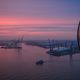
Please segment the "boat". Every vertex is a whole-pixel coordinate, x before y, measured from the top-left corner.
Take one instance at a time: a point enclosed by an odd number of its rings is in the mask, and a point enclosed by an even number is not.
[[[57,56],[66,55],[72,53],[72,50],[70,48],[62,47],[57,47],[59,48],[54,48],[54,50],[50,51],[51,50],[47,51],[48,54]]]
[[[12,46],[14,47],[10,46],[3,46],[0,48],[9,49],[22,49],[22,47],[18,46],[19,47]]]
[[[21,39],[17,40],[14,41],[14,40],[7,43],[6,45],[2,46],[1,47],[1,48],[8,49],[22,49],[22,45],[23,37]]]
[[[41,65],[45,62],[42,60],[40,60],[36,62],[36,65]]]

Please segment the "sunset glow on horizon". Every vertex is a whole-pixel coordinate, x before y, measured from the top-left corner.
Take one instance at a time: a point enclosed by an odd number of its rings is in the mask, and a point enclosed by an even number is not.
[[[49,18],[48,19],[42,18],[36,18],[24,17],[26,18],[22,17],[0,17],[0,25],[36,25],[45,24],[43,25],[49,24],[47,25],[51,24],[55,25],[56,24],[77,24],[78,21],[73,19],[63,19],[51,18],[53,19]]]
[[[72,36],[75,34],[71,33],[73,32],[77,33],[76,32],[76,28],[80,18],[80,0],[0,0],[0,37],[7,36],[18,36],[25,35],[27,39],[28,37],[29,39],[29,36],[36,39],[40,35],[41,37],[39,39],[47,37],[52,37],[50,38],[55,37],[56,39],[55,35],[56,35],[60,38],[61,35],[61,38],[64,38],[66,33],[67,39],[68,38],[72,38],[67,36],[68,35],[70,34],[70,37],[72,34]],[[71,32],[71,30],[72,30],[74,31]]]

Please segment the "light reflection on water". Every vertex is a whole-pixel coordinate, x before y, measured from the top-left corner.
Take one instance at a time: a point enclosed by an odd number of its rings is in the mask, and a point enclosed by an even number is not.
[[[79,73],[80,75],[80,54],[76,54],[71,56],[72,55],[63,56],[59,57],[51,56],[47,54],[46,53],[47,50],[42,48],[31,46],[23,45],[23,49],[22,50],[10,49],[0,49],[0,80],[80,80]],[[42,66],[38,66],[34,63],[39,59],[44,59],[42,60],[46,61]]]

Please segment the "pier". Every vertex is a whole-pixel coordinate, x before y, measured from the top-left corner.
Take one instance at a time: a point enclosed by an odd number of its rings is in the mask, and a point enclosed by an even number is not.
[[[6,40],[0,41],[0,45],[1,47],[0,48],[9,49],[21,49],[22,48],[23,36],[21,39],[15,40]]]
[[[70,47],[70,46],[73,42],[73,47],[79,47],[77,45],[77,41],[75,40],[44,40],[42,41],[26,41],[25,44],[28,45],[36,46],[48,49],[51,48],[52,49],[58,47]]]

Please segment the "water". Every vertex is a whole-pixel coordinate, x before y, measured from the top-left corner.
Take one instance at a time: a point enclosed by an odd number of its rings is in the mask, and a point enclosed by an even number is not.
[[[76,54],[72,56],[69,55],[65,56],[58,57],[54,56],[51,56],[46,53],[47,49],[45,49],[37,47],[26,45],[23,44],[22,46],[23,46],[22,50],[12,49],[0,49],[0,80],[80,80],[79,73],[80,75],[80,54]],[[20,25],[18,26],[12,25],[14,26],[0,26],[0,39],[12,39],[14,40],[15,38],[18,39],[22,36],[24,35],[24,40],[33,40],[37,39],[42,40],[53,39],[57,40],[62,39],[66,40],[67,39],[76,39],[76,35],[77,25],[46,25],[24,26]],[[46,62],[44,64],[39,66],[35,64],[37,60],[42,59]]]
[[[72,56],[69,55],[65,56],[58,57],[54,56],[49,56],[51,55],[46,54],[47,49],[43,49],[43,48],[36,47],[25,45],[23,43],[22,47],[23,45],[23,49],[22,50],[10,49],[0,49],[0,80],[80,80],[80,75],[79,77],[80,71],[80,54],[76,54]],[[34,63],[38,60],[40,59],[42,59],[46,62],[42,65],[39,65],[39,66]]]

